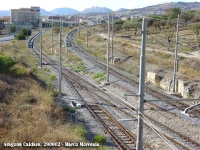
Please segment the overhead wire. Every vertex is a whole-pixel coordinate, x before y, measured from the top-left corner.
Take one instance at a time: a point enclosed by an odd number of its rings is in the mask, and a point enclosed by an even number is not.
[[[163,45],[165,45],[163,43],[158,40],[158,39],[151,35],[148,35],[152,37],[156,40],[156,41]],[[193,68],[195,67],[191,65],[187,62],[183,60],[182,61],[191,67]],[[179,44],[185,47],[188,47],[182,44],[178,43]],[[200,74],[200,71],[199,70],[195,68],[197,72],[199,72]],[[172,52],[175,56],[175,52],[171,51],[169,52]],[[179,57],[183,57],[178,55],[177,55]],[[175,42],[174,42],[175,44],[177,43]],[[190,48],[189,46],[188,48]]]

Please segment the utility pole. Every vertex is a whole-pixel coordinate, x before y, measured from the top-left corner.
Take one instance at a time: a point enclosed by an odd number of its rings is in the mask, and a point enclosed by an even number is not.
[[[141,48],[140,65],[140,73],[139,90],[139,102],[138,119],[138,126],[137,137],[136,150],[143,150],[143,139],[142,141],[143,135],[143,119],[144,103],[144,96],[145,80],[145,64],[146,58],[145,54],[146,42],[146,36],[147,32],[146,30],[147,22],[147,18],[143,18],[142,31],[142,43]]]
[[[52,20],[51,25],[52,23],[51,28],[52,26],[52,32],[51,45],[51,50],[53,53],[53,17],[52,15]]]
[[[114,11],[112,14],[112,43],[111,41],[112,45],[112,57],[111,55],[112,59],[112,63],[114,63],[114,59],[113,56],[114,58],[113,54],[114,52],[113,51],[114,41],[113,43],[114,33]]]
[[[109,80],[109,59],[110,45],[110,15],[108,12],[108,37],[107,50],[107,76],[106,81],[108,84]]]
[[[42,19],[40,17],[40,66],[42,69]]]
[[[61,95],[61,89],[62,75],[62,20],[60,17],[60,43],[59,58],[59,98]]]
[[[79,40],[80,38],[80,12],[79,14]]]
[[[173,92],[177,91],[176,90],[175,88],[177,87],[176,77],[176,73],[178,69],[178,62],[177,57],[178,49],[179,43],[178,45],[178,40],[179,26],[180,15],[178,14],[177,26],[176,39],[176,47],[175,51],[174,66],[174,72],[173,87]]]
[[[88,47],[88,26],[87,24],[86,33],[86,47]]]

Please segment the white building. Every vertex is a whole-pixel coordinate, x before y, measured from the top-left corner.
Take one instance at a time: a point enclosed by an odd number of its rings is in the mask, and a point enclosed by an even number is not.
[[[32,7],[28,8],[24,8],[16,9],[11,9],[10,19],[10,23],[17,24],[34,24],[32,25],[38,24],[40,17],[40,7]]]

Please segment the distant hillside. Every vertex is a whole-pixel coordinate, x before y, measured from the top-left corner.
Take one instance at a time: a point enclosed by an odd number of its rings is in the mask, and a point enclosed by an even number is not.
[[[95,8],[94,6],[90,8],[87,8],[80,13],[84,13],[82,14],[87,13],[92,13],[90,12],[95,13],[101,13],[108,12],[112,12],[112,10],[108,8],[104,7],[100,7],[96,6]]]
[[[137,11],[138,14],[151,14],[149,13],[157,14],[161,14],[165,12],[165,10],[172,8],[181,8],[182,11],[195,10],[200,10],[200,2],[172,2],[168,3],[165,3],[157,5],[154,5],[138,9],[132,9],[132,13],[133,11]]]
[[[74,9],[70,8],[65,7],[67,8],[57,8],[49,12],[53,15],[66,15],[71,14],[69,15],[73,14],[76,14],[80,12]]]
[[[200,10],[200,2],[172,2],[168,3],[165,3],[157,5],[154,5],[142,8],[134,9],[130,9],[120,8],[117,12],[121,15],[135,15],[142,16],[140,15],[158,14],[163,14],[165,11],[166,10],[170,8],[178,7],[182,9],[182,11],[193,10]],[[66,15],[70,14],[71,15],[79,13],[77,10],[70,8],[64,7],[66,8],[55,8],[55,9],[51,11],[47,11],[41,8],[40,7],[41,14],[42,16],[47,15]],[[99,13],[112,12],[112,10],[108,8],[104,7],[100,7],[96,6],[95,8],[94,6],[86,9],[81,12],[82,13],[84,14],[89,13]],[[0,16],[10,16],[10,10],[0,10]]]
[[[40,8],[40,12],[42,16],[51,15],[51,13],[50,12],[45,10],[45,9]]]
[[[129,10],[125,8],[121,8],[116,11],[122,11]]]

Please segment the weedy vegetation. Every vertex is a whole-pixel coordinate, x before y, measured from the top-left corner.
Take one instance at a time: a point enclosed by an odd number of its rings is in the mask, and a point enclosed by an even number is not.
[[[32,52],[27,49],[25,41],[21,40],[20,41],[14,40],[12,42],[6,43],[0,43],[0,117],[0,136],[1,134],[0,143],[0,149],[3,149],[3,143],[8,142],[16,143],[30,141],[41,143],[46,142],[53,142],[58,141],[62,143],[68,141],[78,142],[82,142],[86,141],[85,136],[87,132],[83,126],[77,125],[72,125],[68,118],[66,117],[68,113],[75,113],[76,109],[65,107],[64,108],[57,103],[55,99],[56,91],[52,82],[56,77],[53,73],[48,79],[47,77],[50,73],[50,69],[38,69],[36,63],[38,60],[37,58],[33,57]],[[63,147],[59,147],[59,149],[66,149]]]

